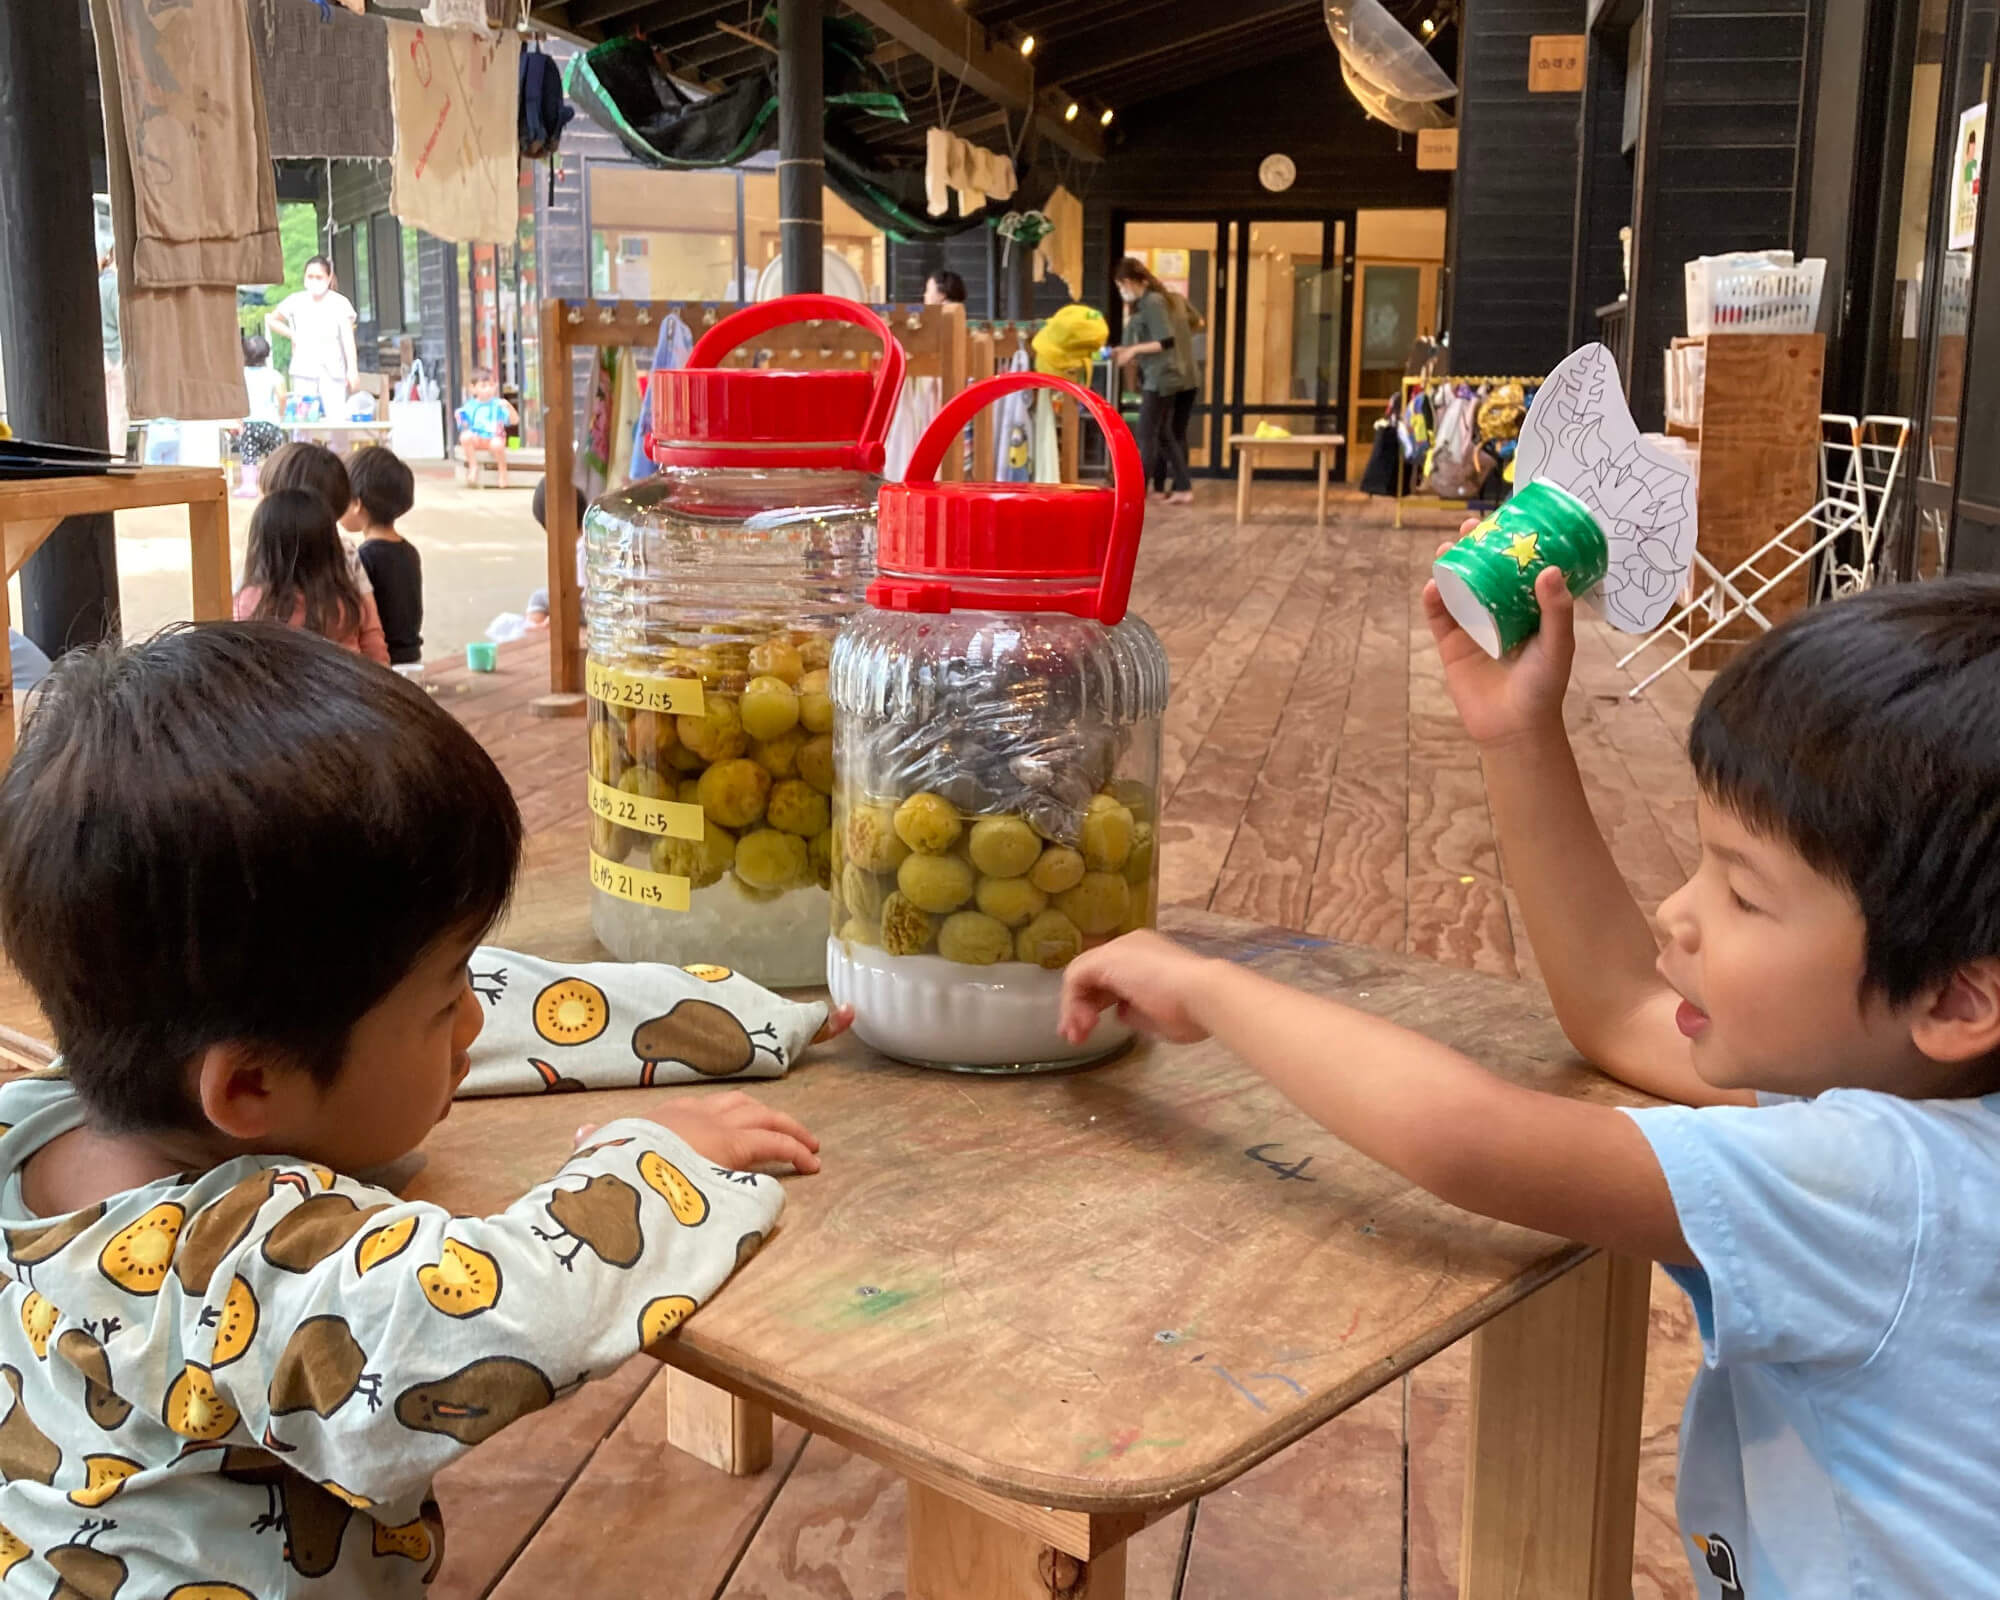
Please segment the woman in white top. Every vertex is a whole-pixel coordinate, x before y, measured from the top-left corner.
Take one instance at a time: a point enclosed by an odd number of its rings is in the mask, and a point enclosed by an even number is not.
[[[292,348],[288,378],[290,391],[301,396],[318,396],[324,421],[339,421],[347,415],[348,398],[359,372],[355,341],[357,315],[352,304],[336,290],[332,263],[322,255],[309,260],[303,273],[304,289],[287,297],[266,319],[266,328],[291,340]]]

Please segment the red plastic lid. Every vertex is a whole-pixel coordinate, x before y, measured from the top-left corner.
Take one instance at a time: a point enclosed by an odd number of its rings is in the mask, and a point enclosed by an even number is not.
[[[903,382],[904,351],[881,319],[864,306],[830,295],[793,295],[749,307],[717,323],[696,343],[684,367],[651,375],[650,455],[659,464],[686,467],[815,467],[878,472],[884,459],[884,441]],[[877,371],[784,371],[718,368],[715,363],[742,343],[773,328],[817,319],[848,322],[876,334],[885,352]]]
[[[1143,516],[1143,475],[1137,447],[1124,421],[1098,396],[1067,380],[1036,373],[1013,373],[969,387],[941,409],[914,451],[904,483],[885,485],[879,495],[877,562],[885,574],[870,586],[866,597],[879,609],[939,613],[959,607],[1031,611],[1067,611],[1114,625],[1125,616]],[[936,483],[933,476],[946,448],[955,446],[969,418],[1007,393],[1037,387],[1054,389],[1077,400],[1095,417],[1109,444],[1113,470],[1112,487],[1052,484]],[[1087,582],[1058,591],[1022,589],[1022,580]]]

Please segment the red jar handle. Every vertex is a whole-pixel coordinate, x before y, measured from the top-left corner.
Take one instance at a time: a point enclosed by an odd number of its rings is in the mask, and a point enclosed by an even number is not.
[[[1127,610],[1144,516],[1144,471],[1137,444],[1121,416],[1102,397],[1068,379],[1033,371],[1001,374],[967,387],[943,406],[914,449],[904,479],[906,483],[932,482],[946,450],[958,440],[973,415],[1007,394],[1033,388],[1047,388],[1077,400],[1096,421],[1106,441],[1112,465],[1114,501],[1113,522],[1103,573],[1091,614],[1111,626],[1122,620]]]
[[[903,349],[885,322],[868,307],[841,297],[822,294],[797,294],[757,303],[727,317],[706,331],[693,347],[683,369],[714,368],[722,358],[747,341],[775,328],[812,320],[838,320],[874,333],[883,345],[883,358],[877,374],[877,384],[859,441],[865,447],[879,446],[886,438],[903,387],[906,359]],[[880,454],[872,451],[879,469]]]

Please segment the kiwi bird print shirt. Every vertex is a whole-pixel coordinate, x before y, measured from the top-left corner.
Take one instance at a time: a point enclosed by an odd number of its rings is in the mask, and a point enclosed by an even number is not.
[[[493,1217],[460,1217],[298,1160],[241,1157],[197,1177],[167,1178],[58,1218],[26,1213],[20,1171],[33,1151],[84,1120],[68,1081],[49,1075],[0,1085],[0,1594],[86,1594],[117,1600],[179,1595],[255,1600],[310,1594],[419,1595],[443,1559],[443,1530],[430,1479],[454,1457],[672,1333],[763,1242],[783,1204],[776,1179],[714,1167],[660,1125],[632,1118],[607,1123],[548,1180]]]

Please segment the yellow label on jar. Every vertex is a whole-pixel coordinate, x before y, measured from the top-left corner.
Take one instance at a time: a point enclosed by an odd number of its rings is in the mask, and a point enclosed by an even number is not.
[[[607,668],[593,661],[586,664],[586,689],[589,696],[614,706],[677,715],[702,716],[705,706],[702,682],[695,678],[666,678]]]
[[[590,876],[593,887],[635,904],[676,912],[687,912],[690,904],[691,882],[685,877],[663,874],[610,861],[592,851],[590,855]]]
[[[702,806],[646,797],[605,784],[593,777],[588,780],[588,801],[591,812],[604,821],[647,833],[697,842],[705,837],[705,818]]]

